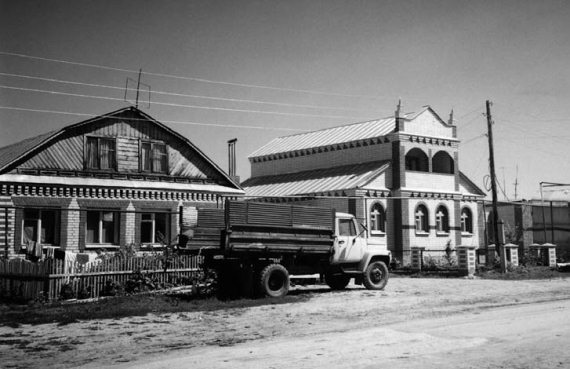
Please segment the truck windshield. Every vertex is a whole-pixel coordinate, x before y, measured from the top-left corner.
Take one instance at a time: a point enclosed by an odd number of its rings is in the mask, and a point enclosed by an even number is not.
[[[354,236],[356,235],[356,231],[353,220],[351,219],[339,219],[339,235],[342,236]]]

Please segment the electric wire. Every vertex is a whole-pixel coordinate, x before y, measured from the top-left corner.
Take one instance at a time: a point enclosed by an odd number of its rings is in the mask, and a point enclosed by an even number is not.
[[[244,125],[221,124],[217,123],[209,123],[186,121],[160,120],[161,123],[181,124],[203,126],[230,128],[248,129],[271,130],[291,131],[298,132],[300,131],[305,132],[310,132],[307,130],[294,128],[276,127],[268,127]],[[6,106],[0,106],[0,109],[31,112],[68,115],[89,117],[92,118],[98,117],[105,118],[117,118],[116,116],[110,115],[105,115],[60,111],[36,109],[25,108]],[[147,121],[146,119],[132,118],[124,118],[133,121]]]
[[[240,109],[216,107],[208,106],[172,103],[160,102],[155,102],[152,104],[175,107],[179,107],[195,109],[199,109],[223,111],[227,111],[262,114],[277,115],[303,117],[323,118],[332,119],[352,119],[356,120],[367,119],[367,118],[336,115],[322,115],[314,114],[292,113],[245,109]],[[59,95],[86,98],[119,101],[123,101],[125,99],[102,96],[79,94],[62,92],[50,90],[46,90],[0,85],[0,88],[14,90],[30,92],[43,93],[54,95]]]
[[[175,92],[159,91],[153,90],[152,95],[161,95],[181,97],[205,99],[231,102],[246,103],[263,104],[290,107],[295,107],[317,109],[325,109],[351,111],[358,111],[363,112],[368,110],[329,106],[298,104],[275,102],[256,100],[231,98],[227,98],[199,95],[176,93]],[[102,88],[121,90],[136,91],[136,88],[128,88],[122,87],[88,83],[57,79],[8,73],[0,72],[0,76],[15,77],[25,79],[29,79],[64,84]]]
[[[380,99],[383,98],[375,95],[353,94],[349,94],[303,89],[288,88],[263,85],[241,83],[233,82],[221,81],[195,77],[179,76],[171,74],[147,72],[142,72],[142,74],[152,76],[177,79],[213,84],[241,87],[281,91],[303,93],[309,94],[331,96],[357,98]],[[132,73],[139,73],[139,71],[130,69],[113,67],[89,63],[76,62],[65,60],[48,58],[35,56],[24,54],[0,51],[0,55],[12,56],[17,57],[51,62],[62,63],[66,64],[121,72]]]

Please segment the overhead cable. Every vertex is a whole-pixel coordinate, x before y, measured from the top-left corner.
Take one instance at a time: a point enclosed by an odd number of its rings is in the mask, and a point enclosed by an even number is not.
[[[362,112],[367,110],[340,107],[298,104],[274,102],[255,100],[246,99],[226,98],[200,95],[186,94],[153,90],[152,95],[165,95],[170,96],[194,98],[215,100],[233,102],[262,104],[292,107],[308,108],[315,109],[330,109],[335,110],[358,111]],[[119,90],[124,91],[125,87],[112,86],[106,85],[80,82],[58,79],[16,74],[6,73],[0,72],[0,76],[5,76],[44,81],[65,84],[103,88]],[[136,88],[125,88],[130,91],[136,91]]]
[[[178,79],[213,84],[241,87],[254,88],[270,90],[293,92],[319,95],[323,95],[344,97],[359,98],[380,99],[380,96],[359,94],[349,94],[329,92],[313,90],[278,87],[263,85],[240,83],[214,80],[194,77],[179,76],[170,74],[147,72],[143,72],[142,74],[151,76]],[[72,65],[116,71],[130,73],[139,73],[139,71],[129,69],[112,67],[89,63],[75,62],[64,60],[48,58],[10,52],[0,51],[0,55],[4,55],[30,59],[61,63]]]
[[[365,118],[358,118],[349,116],[329,115],[308,114],[298,113],[291,113],[272,111],[227,108],[207,106],[159,102],[154,102],[155,105],[159,105],[197,109],[240,112],[249,113],[276,115],[319,118],[336,119],[367,119]],[[0,88],[6,89],[57,95],[70,96],[86,98],[120,101],[124,101],[125,99],[102,96],[79,94],[62,92],[50,90],[35,89],[0,85]]]
[[[247,125],[219,124],[221,123],[209,123],[186,121],[160,120],[161,123],[182,124],[190,125],[207,126],[230,128],[249,129],[270,130],[274,130],[303,132],[307,132],[310,130],[298,129],[294,128],[276,127],[251,126]],[[0,109],[9,110],[43,113],[56,114],[80,116],[93,118],[97,117],[106,118],[117,118],[116,116],[110,115],[101,115],[85,113],[81,113],[62,111],[35,109],[6,106],[0,106]],[[147,121],[149,120],[137,118],[127,118],[131,121]]]

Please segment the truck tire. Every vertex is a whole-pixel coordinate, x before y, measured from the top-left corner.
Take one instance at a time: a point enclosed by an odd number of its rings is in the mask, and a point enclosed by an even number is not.
[[[328,286],[333,290],[344,290],[350,281],[350,277],[346,275],[340,274],[336,274],[326,273],[325,276],[325,281]]]
[[[366,288],[370,290],[382,290],[386,285],[388,281],[389,276],[389,272],[387,267],[385,263],[381,261],[374,261],[369,264],[365,270],[363,277],[363,283]]]
[[[288,293],[290,285],[289,274],[286,268],[279,264],[270,264],[261,271],[259,281],[260,291],[265,295],[271,297],[283,297]]]

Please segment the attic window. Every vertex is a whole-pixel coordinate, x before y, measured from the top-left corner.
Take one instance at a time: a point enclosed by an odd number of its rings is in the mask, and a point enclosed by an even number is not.
[[[168,158],[167,154],[166,145],[162,143],[151,142],[145,141],[141,141],[140,167],[142,172],[161,173],[166,173],[168,168]]]
[[[112,138],[88,137],[86,139],[85,162],[86,169],[116,170],[116,140]]]

